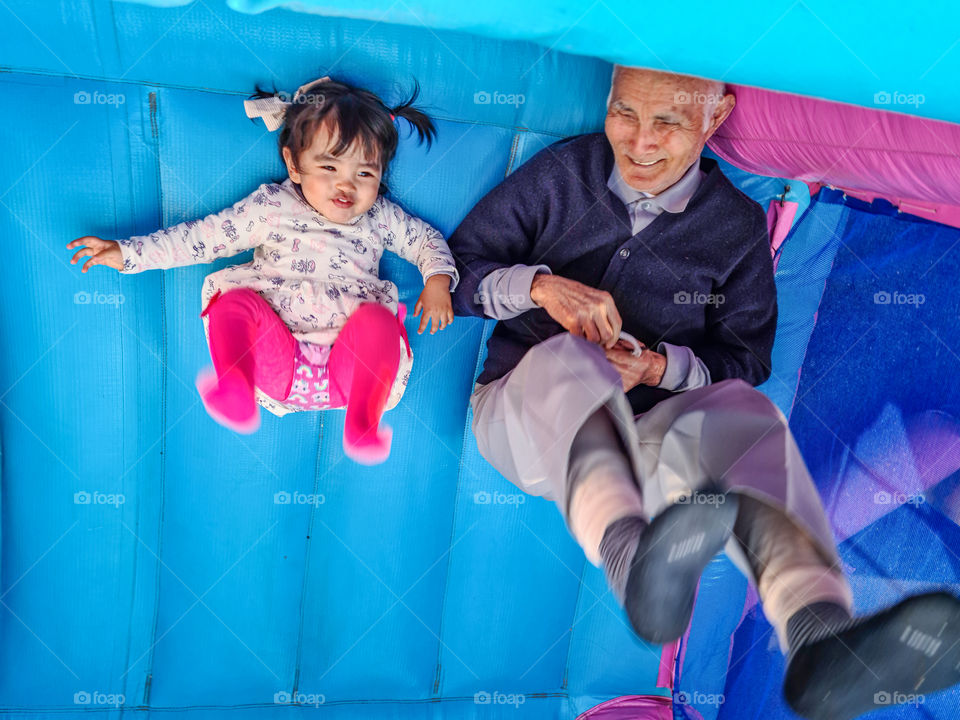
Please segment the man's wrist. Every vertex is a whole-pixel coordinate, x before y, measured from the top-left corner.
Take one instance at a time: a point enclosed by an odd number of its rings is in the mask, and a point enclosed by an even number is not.
[[[651,350],[648,348],[644,350],[644,354],[649,356],[650,369],[644,384],[653,387],[658,386],[661,382],[666,371],[667,363],[667,358],[663,355]]]
[[[546,284],[550,282],[554,276],[547,272],[538,272],[532,279],[530,287],[530,300],[539,307],[542,307],[543,293]]]

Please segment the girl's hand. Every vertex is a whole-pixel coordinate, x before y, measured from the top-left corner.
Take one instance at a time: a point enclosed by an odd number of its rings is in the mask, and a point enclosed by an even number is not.
[[[82,272],[86,273],[91,266],[98,265],[105,265],[120,271],[123,267],[123,259],[119,244],[115,241],[102,239],[95,236],[84,236],[67,244],[67,249],[81,248],[72,257],[71,264],[75,264],[84,257],[89,257],[82,267]]]
[[[453,322],[454,317],[450,292],[450,276],[444,274],[432,275],[426,282],[424,289],[419,297],[414,309],[414,317],[419,316],[422,310],[423,313],[417,334],[422,334],[432,319],[431,335],[443,329]]]

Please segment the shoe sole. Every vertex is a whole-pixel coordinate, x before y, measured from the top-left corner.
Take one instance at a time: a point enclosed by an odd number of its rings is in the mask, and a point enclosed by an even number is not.
[[[960,683],[960,601],[946,593],[933,593],[909,598],[853,627],[800,649],[789,664],[784,683],[784,697],[797,714],[810,720],[851,720],[863,714],[898,704],[925,702],[925,695]]]
[[[380,464],[386,461],[390,454],[392,443],[393,430],[389,425],[380,425],[379,429],[369,431],[374,435],[370,438],[364,437],[362,442],[348,442],[345,433],[343,439],[343,448],[346,455],[359,464],[371,466]]]
[[[242,434],[251,434],[257,431],[260,426],[259,410],[256,406],[253,416],[247,421],[239,422],[225,416],[218,410],[207,403],[206,396],[218,383],[216,372],[210,367],[201,370],[195,380],[195,385],[200,395],[204,407],[209,416],[219,424],[235,432]]]
[[[639,540],[626,584],[625,609],[634,631],[641,638],[656,645],[671,642],[682,636],[689,624],[700,578],[704,568],[723,547],[731,535],[738,508],[738,496],[713,489],[706,489],[697,492],[664,510],[646,527]]]

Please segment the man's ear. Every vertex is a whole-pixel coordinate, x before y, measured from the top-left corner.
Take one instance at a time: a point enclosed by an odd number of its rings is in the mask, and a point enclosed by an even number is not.
[[[299,184],[301,180],[300,174],[295,164],[291,150],[287,147],[283,147],[282,152],[283,158],[287,168],[288,175],[292,182]]]
[[[730,114],[734,108],[736,103],[736,97],[731,93],[726,93],[714,109],[706,135],[706,139],[709,139]]]

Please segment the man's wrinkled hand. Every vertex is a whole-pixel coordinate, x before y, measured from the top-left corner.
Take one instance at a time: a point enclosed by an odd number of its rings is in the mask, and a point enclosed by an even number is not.
[[[666,367],[666,357],[644,346],[642,354],[638,357],[634,356],[630,345],[622,341],[614,347],[605,350],[608,359],[621,376],[625,393],[640,385],[657,386],[662,380]]]
[[[530,294],[531,300],[546,311],[557,322],[572,334],[609,349],[617,343],[622,326],[622,320],[612,297],[608,292],[592,288],[576,281],[550,274],[537,274],[532,282]]]

